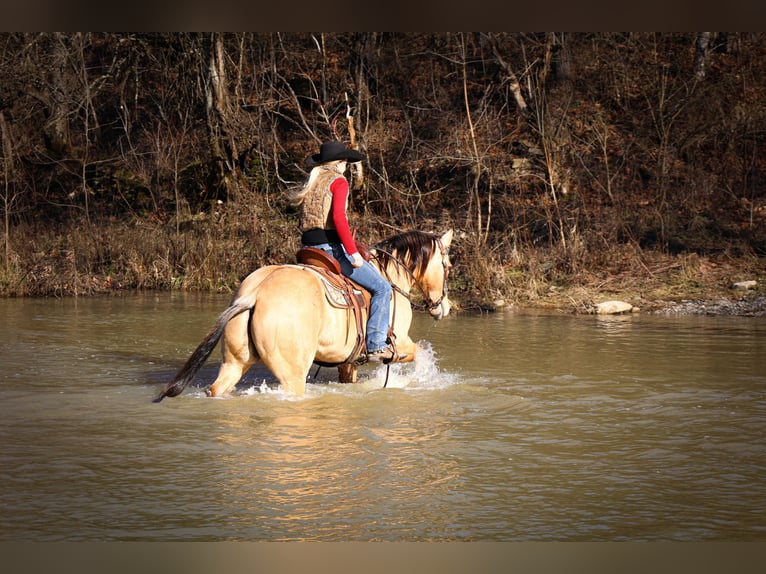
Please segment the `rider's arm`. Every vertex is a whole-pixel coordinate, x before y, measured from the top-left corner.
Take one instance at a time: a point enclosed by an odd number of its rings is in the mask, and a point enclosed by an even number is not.
[[[355,255],[359,255],[358,259],[361,259],[350,229],[346,213],[346,208],[349,190],[348,182],[345,178],[339,177],[331,184],[330,189],[333,197],[331,214],[335,228],[346,251],[352,258],[356,259]]]

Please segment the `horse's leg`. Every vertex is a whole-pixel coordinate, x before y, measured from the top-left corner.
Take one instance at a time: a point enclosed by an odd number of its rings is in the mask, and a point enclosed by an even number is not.
[[[411,338],[409,334],[409,330],[412,320],[412,311],[406,300],[402,296],[397,293],[398,299],[395,304],[398,305],[395,320],[394,330],[395,338],[394,342],[397,354],[402,358],[397,361],[405,363],[414,361],[418,346]]]
[[[300,397],[304,396],[306,387],[306,379],[311,366],[312,361],[298,363],[295,357],[282,358],[271,356],[269,368],[277,378],[285,392]]]
[[[346,363],[338,366],[339,378],[339,383],[357,383],[358,367],[355,365],[350,363]]]
[[[255,349],[250,338],[249,329],[250,313],[242,313],[228,323],[223,335],[222,346],[222,362],[215,382],[206,389],[206,395],[215,397],[228,393],[239,381],[245,373],[258,359]],[[281,267],[276,265],[263,266],[249,275],[241,283],[235,299],[251,307],[255,305],[259,284]]]
[[[260,314],[257,305],[253,317],[253,325],[255,349],[264,364],[280,383],[284,391],[300,397],[304,395],[307,377],[315,356],[320,327],[320,319],[316,312],[312,314],[294,308],[290,315],[286,309],[276,310],[272,307]]]
[[[270,372],[276,377],[285,392],[301,397],[305,394],[306,380],[315,355],[316,343],[316,337],[311,337],[311,329],[306,330],[307,322],[303,316],[302,320],[296,320],[282,321],[277,329],[267,337],[260,330],[255,341],[257,352]]]
[[[397,362],[405,363],[414,361],[417,350],[420,347],[408,337],[407,337],[400,341],[397,338],[396,345],[397,354],[401,357]]]
[[[316,355],[320,336],[325,318],[322,312],[325,301],[321,281],[308,271],[287,269],[272,275],[259,286],[258,301],[253,311],[251,327],[256,354],[280,383],[284,391],[299,396],[304,396],[308,373]]]
[[[248,333],[249,313],[242,313],[227,323],[222,342],[222,362],[215,382],[206,389],[206,395],[214,397],[226,394],[237,384],[250,366],[256,362],[257,358]]]

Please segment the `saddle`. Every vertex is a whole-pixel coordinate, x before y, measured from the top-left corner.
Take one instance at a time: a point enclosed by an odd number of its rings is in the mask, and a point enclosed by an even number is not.
[[[327,301],[336,308],[351,309],[355,320],[357,336],[355,345],[351,353],[344,363],[355,363],[366,353],[365,332],[366,318],[369,314],[371,296],[369,292],[342,274],[340,264],[336,259],[320,249],[313,247],[303,247],[296,252],[296,262],[317,273],[322,281]],[[315,361],[319,366],[337,366],[337,364],[331,364]]]
[[[303,247],[296,252],[296,259],[298,263],[326,269],[337,275],[341,275],[341,270],[340,263],[333,257],[321,249],[314,247]]]

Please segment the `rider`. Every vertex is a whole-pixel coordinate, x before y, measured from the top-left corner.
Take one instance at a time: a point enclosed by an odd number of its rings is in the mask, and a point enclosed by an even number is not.
[[[346,147],[342,142],[330,141],[321,144],[319,153],[307,157],[306,164],[311,170],[308,180],[304,186],[291,192],[290,197],[300,208],[299,226],[302,246],[318,247],[339,261],[342,273],[369,291],[371,295],[370,312],[367,323],[366,338],[368,360],[388,363],[394,359],[394,351],[387,340],[392,289],[390,284],[375,267],[361,256],[350,230],[347,215],[349,196],[349,184],[344,175],[348,162],[362,161],[362,155],[357,151]]]

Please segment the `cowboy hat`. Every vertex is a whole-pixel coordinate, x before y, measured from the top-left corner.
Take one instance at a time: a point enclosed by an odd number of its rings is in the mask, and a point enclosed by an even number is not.
[[[350,162],[357,162],[362,160],[363,156],[357,151],[346,147],[346,145],[338,141],[331,141],[320,144],[320,153],[309,156],[306,160],[307,167],[313,167],[331,161],[342,160],[346,160]]]

